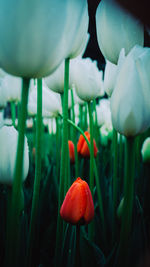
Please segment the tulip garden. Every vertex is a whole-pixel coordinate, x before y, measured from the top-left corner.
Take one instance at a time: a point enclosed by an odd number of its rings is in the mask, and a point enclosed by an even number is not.
[[[145,40],[145,35],[149,37],[150,29],[128,11],[122,8],[116,0],[101,0],[97,5],[95,17],[98,48],[104,59],[105,65],[86,55],[86,50],[90,39],[88,2],[84,0],[29,0],[11,0],[0,0],[0,219],[0,266],[5,267],[93,267],[146,267],[150,266],[150,49]]]

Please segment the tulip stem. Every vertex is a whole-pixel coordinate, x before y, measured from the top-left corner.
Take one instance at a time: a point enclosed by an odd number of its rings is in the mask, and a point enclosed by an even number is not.
[[[85,104],[84,107],[84,115],[83,120],[84,118],[84,123],[83,130],[86,131],[88,127],[87,116],[87,104]]]
[[[84,130],[83,117],[83,105],[79,105],[79,118],[80,124],[80,128]]]
[[[56,174],[57,184],[59,180],[59,175],[60,165],[59,161],[60,163],[60,130],[59,121],[59,117],[56,117]]]
[[[35,164],[35,177],[33,191],[32,206],[31,210],[31,214],[29,230],[28,242],[27,261],[27,266],[30,267],[31,265],[32,259],[31,257],[33,249],[34,244],[36,244],[36,225],[38,209],[39,197],[40,184],[41,176],[41,155],[42,127],[42,79],[38,79],[37,82],[37,109],[36,128],[36,145]]]
[[[97,192],[98,200],[100,215],[102,222],[103,231],[104,235],[104,241],[106,245],[106,233],[105,224],[104,215],[103,204],[101,190],[98,174],[96,163],[94,158],[94,170],[96,186]],[[70,125],[71,125],[78,131],[82,134],[86,141],[89,148],[90,150],[90,143],[85,134],[84,135],[84,131],[73,122],[72,121],[68,119],[69,120],[67,120]]]
[[[75,157],[75,176],[77,179],[78,175],[78,159],[77,144],[76,133],[76,129],[73,128],[73,141],[74,145]],[[71,90],[72,107],[72,120],[75,124],[75,116],[74,105],[74,101],[73,90]]]
[[[135,145],[135,139],[136,138],[132,137],[130,138],[126,138],[125,157],[125,167],[124,188],[124,201],[123,206],[122,223],[120,237],[119,251],[118,266],[127,266],[128,253],[129,243],[128,243],[130,235],[132,223],[133,200],[134,192],[134,181],[135,161],[135,149],[134,151]]]
[[[97,115],[96,105],[96,101],[94,98],[93,105],[94,103],[93,108],[94,106],[95,119],[94,123],[95,133],[96,144],[97,144],[101,143],[99,141],[100,138],[99,137],[99,130],[97,124],[98,126]]]
[[[64,193],[65,195],[64,189],[68,189],[66,185],[67,181],[66,172],[65,170],[67,166],[68,162],[68,153],[66,153],[68,144],[68,100],[69,80],[69,58],[68,58],[66,59],[65,60],[65,65],[64,82],[64,86],[63,105],[63,124],[62,143],[61,161],[60,166],[60,182],[59,189],[58,208],[57,223],[56,240],[55,259],[55,266],[59,266],[60,264],[60,257],[62,245],[63,233],[63,222],[61,218],[60,217],[60,208],[64,198]]]
[[[11,101],[10,106],[11,104],[11,112],[12,124],[15,128],[16,127],[15,123],[16,117],[16,106],[14,101]]]
[[[93,116],[91,102],[88,102],[89,121],[90,123],[90,177],[89,184],[92,196],[93,199],[94,191],[94,151],[93,134]],[[94,238],[94,221],[93,221],[89,224],[88,228],[89,232],[89,238],[92,242]]]
[[[29,86],[30,79],[23,78],[22,83],[22,89],[21,102],[19,115],[18,128],[19,130],[18,141],[16,158],[16,162],[14,174],[14,178],[12,190],[10,213],[8,226],[6,238],[6,250],[5,263],[7,267],[16,266],[17,266],[17,262],[19,253],[19,245],[20,223],[20,216],[22,205],[22,185],[23,167],[24,147],[25,129],[26,125],[27,109],[28,98]]]
[[[116,235],[116,219],[117,203],[118,187],[118,134],[116,130],[114,128],[113,130],[113,149],[112,153],[113,157],[113,176],[112,180],[113,184],[113,226],[112,239],[113,243],[114,243]]]
[[[75,267],[80,267],[80,225],[76,225],[76,246],[75,261]]]

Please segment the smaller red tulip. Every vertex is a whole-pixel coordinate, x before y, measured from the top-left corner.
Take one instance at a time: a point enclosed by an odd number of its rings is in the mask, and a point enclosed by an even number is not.
[[[90,157],[90,151],[88,147],[87,143],[84,137],[82,136],[84,135],[80,135],[79,140],[77,146],[77,150],[80,155],[84,157]],[[95,140],[93,140],[94,148],[94,157],[98,156],[97,155],[98,150],[96,144]],[[83,133],[86,135],[86,136],[89,142],[90,142],[90,133],[87,131]]]
[[[94,206],[92,197],[90,189],[88,185],[85,181],[80,178],[77,178],[76,180],[69,189],[66,195],[60,210],[60,214],[62,218],[63,219],[67,222],[71,223],[72,224],[81,224],[79,225],[87,224],[93,219],[94,215]]]
[[[74,146],[73,142],[69,140],[68,142],[69,150],[69,154],[71,163],[74,163],[75,161],[75,157]]]

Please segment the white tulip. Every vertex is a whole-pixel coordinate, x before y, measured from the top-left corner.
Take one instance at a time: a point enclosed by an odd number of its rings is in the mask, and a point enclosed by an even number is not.
[[[83,58],[79,57],[70,61],[70,83],[73,84],[74,84],[76,91],[77,95],[84,101],[89,101],[94,99],[98,96],[99,96],[101,88],[100,89],[101,83],[101,75],[99,70],[96,64],[96,61],[93,61],[89,58]]]
[[[6,71],[5,73],[3,69],[0,69],[0,78],[4,78],[4,76],[6,75]]]
[[[103,125],[104,124],[108,125],[112,125],[111,116],[110,106],[110,102],[109,99],[101,99],[99,105],[96,106],[97,116],[97,122],[99,127]]]
[[[4,124],[4,111],[2,111],[4,110],[0,111],[0,129]]]
[[[140,22],[117,3],[116,0],[102,0],[99,5],[96,12],[96,26],[98,42],[101,51],[104,57],[112,63],[117,64],[118,60],[119,54],[122,48],[125,48],[125,54],[127,55],[134,45],[138,44],[143,46],[144,42],[144,29]]]
[[[50,90],[45,86],[43,86],[42,91],[42,116],[44,117],[48,117],[48,118],[57,116],[60,112],[61,114],[61,102],[60,95]],[[31,90],[31,91],[29,94],[28,110],[28,114],[31,116],[35,116],[37,113],[37,90],[35,86],[35,89]]]
[[[8,73],[18,76],[32,78],[37,78],[46,76],[53,72],[61,62],[68,54],[70,49],[69,44],[67,47],[68,24],[67,17],[68,19],[69,5],[70,0],[32,0],[28,1],[24,0],[18,0],[14,1],[8,0],[1,0],[0,3],[0,66]],[[72,25],[70,23],[70,31]]]
[[[77,23],[76,30],[73,37],[73,43],[71,47],[71,50],[68,56],[70,58],[74,58],[78,56],[82,53],[83,53],[87,45],[89,38],[88,29],[89,23],[88,6],[86,1],[75,0],[76,5],[78,4],[79,8],[80,6],[80,11],[78,15],[78,19]],[[73,24],[74,20],[72,16],[73,16],[75,12],[75,8],[73,8],[71,14],[71,25]],[[82,2],[82,6],[81,4]]]
[[[128,55],[125,59],[118,76],[116,82],[115,88],[112,94],[111,99],[111,104],[112,122],[115,129],[122,134],[126,136],[134,136],[145,131],[150,125],[150,100],[149,102],[150,96],[150,48],[144,48],[139,46],[135,46]]]
[[[6,84],[4,80],[4,78],[0,78],[0,110],[5,108],[7,104],[7,102],[5,92],[5,88]]]
[[[107,95],[110,97],[114,89],[117,76],[118,76],[120,69],[124,61],[125,57],[125,51],[123,47],[120,52],[120,53],[117,65],[112,63],[106,59],[106,62],[104,74],[104,89]]]
[[[58,93],[63,93],[64,91],[64,62],[62,62],[58,68],[50,75],[44,79],[44,80],[46,84],[49,88],[50,89],[55,92]]]
[[[3,126],[0,130],[0,148],[1,146],[0,153],[0,183],[10,185],[12,185],[14,176],[15,164],[16,159],[16,155],[18,139],[18,131],[12,126]],[[28,149],[27,138],[25,137],[24,157],[23,162],[23,178],[22,176],[23,181],[25,180],[28,174],[29,166],[29,158]]]
[[[104,89],[107,95],[110,96],[111,96],[112,93],[115,85],[116,77],[117,65],[112,63],[106,59],[106,62],[104,74]]]
[[[4,78],[3,78],[5,83],[4,92],[7,102],[15,101],[16,102],[20,101],[21,97],[21,94],[22,82],[21,78],[6,74]]]

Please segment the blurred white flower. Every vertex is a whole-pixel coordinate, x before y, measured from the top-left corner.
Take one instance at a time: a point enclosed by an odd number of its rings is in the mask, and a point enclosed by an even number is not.
[[[89,101],[94,99],[98,96],[100,95],[101,85],[101,73],[98,68],[96,64],[96,61],[93,61],[89,58],[83,58],[79,57],[70,61],[70,83],[73,84],[74,84],[76,91],[77,95],[84,101]]]
[[[110,97],[114,89],[116,80],[119,73],[121,67],[124,61],[125,57],[125,51],[123,47],[120,52],[118,61],[117,65],[112,63],[106,59],[106,62],[104,74],[104,89],[107,95]]]
[[[55,120],[52,118],[51,117],[48,121],[48,128],[49,134],[56,134],[56,120]]]
[[[110,104],[110,100],[108,99],[101,99],[99,103],[96,107],[97,115],[97,122],[99,127],[103,125],[104,124],[108,125],[112,125],[111,117]]]
[[[4,77],[6,74],[6,72],[2,69],[0,69],[0,78],[4,78]]]
[[[101,143],[103,146],[107,146],[109,141],[111,141],[113,137],[113,129],[112,124],[108,125],[109,124],[103,124],[101,128],[100,129],[100,137]]]
[[[144,141],[142,145],[141,151],[143,162],[150,162],[150,137],[147,137]]]
[[[5,88],[6,84],[5,83],[4,78],[0,78],[0,110],[5,108],[5,107],[7,103],[5,92]]]
[[[17,146],[18,140],[18,131],[12,126],[3,126],[0,130],[0,148],[1,146],[0,153],[0,183],[6,184],[8,185],[12,185],[13,181],[15,165],[16,157]],[[28,149],[27,138],[25,137],[24,155],[23,164],[23,178],[22,176],[23,181],[25,180],[28,174],[29,166],[29,158]]]
[[[48,118],[57,116],[60,112],[61,114],[61,102],[60,95],[51,91],[48,87],[44,86],[42,88],[42,116],[44,117],[48,117]],[[28,114],[31,116],[35,116],[37,113],[37,90],[35,85],[35,89],[31,90],[30,94],[29,92],[28,110]]]
[[[22,82],[21,78],[12,76],[13,75],[6,74],[3,79],[4,79],[4,91],[5,97],[7,102],[15,101],[16,102],[20,101],[21,97],[21,92]]]
[[[55,71],[50,75],[44,79],[44,80],[46,84],[49,88],[51,90],[57,93],[63,93],[64,91],[64,60]]]
[[[112,122],[115,129],[122,134],[126,136],[134,136],[145,131],[150,125],[150,100],[149,102],[150,96],[150,48],[144,48],[137,45],[130,52],[125,59],[117,78],[115,88],[110,99],[111,103]]]
[[[0,129],[4,124],[4,111],[2,109],[0,112]]]
[[[144,42],[144,28],[138,20],[134,17],[127,11],[120,6],[115,0],[102,0],[98,6],[96,13],[96,24],[97,36],[99,47],[104,57],[112,63],[117,64],[120,52],[122,48],[125,48],[125,54],[127,55],[134,45],[138,44],[143,46]]]

